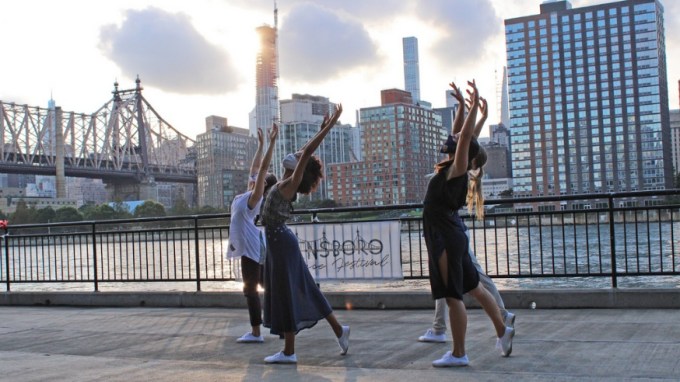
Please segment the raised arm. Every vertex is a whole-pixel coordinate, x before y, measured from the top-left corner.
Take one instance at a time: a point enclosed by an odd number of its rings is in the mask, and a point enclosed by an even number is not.
[[[479,97],[480,102],[479,103],[479,112],[481,112],[481,117],[480,119],[475,126],[474,135],[475,138],[478,138],[483,128],[488,116],[488,104],[486,99],[482,97]]]
[[[322,133],[322,129],[320,129],[315,135],[315,136],[310,139],[301,147],[294,153],[298,159],[301,155],[303,151],[306,147],[308,145],[320,134]],[[340,107],[341,109],[341,104]]]
[[[451,127],[451,135],[453,136],[459,132],[462,128],[464,120],[466,105],[465,99],[461,91],[453,81],[449,84],[453,89],[450,94],[457,100],[458,104],[458,108],[455,115],[453,123]]]
[[[259,166],[254,188],[248,200],[248,206],[252,209],[256,207],[263,195],[265,186],[265,180],[267,175],[267,171],[270,165],[276,139],[278,135],[278,126],[274,123],[269,132],[269,144],[266,152]],[[258,130],[260,136],[262,135],[262,131]]]
[[[309,159],[321,143],[324,138],[336,123],[343,111],[341,104],[338,104],[335,111],[330,116],[326,116],[321,125],[319,132],[304,145],[293,174],[285,181],[280,185],[279,189],[283,196],[288,199],[291,200],[297,192],[299,186],[302,181],[306,166]]]
[[[249,180],[257,174],[260,167],[261,162],[262,158],[262,154],[264,139],[262,130],[259,127],[257,131],[258,143],[258,147],[251,164],[249,176]]]
[[[476,122],[477,112],[479,105],[479,95],[474,79],[472,82],[468,81],[468,85],[471,89],[467,91],[470,102],[470,109],[464,123],[459,135],[453,164],[449,168],[447,172],[447,180],[460,176],[466,173],[468,168],[468,155],[470,142],[473,137]]]

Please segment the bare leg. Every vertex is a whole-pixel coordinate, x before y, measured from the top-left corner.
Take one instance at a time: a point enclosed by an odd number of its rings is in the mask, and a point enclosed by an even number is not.
[[[469,292],[480,304],[492,322],[496,331],[497,337],[502,337],[505,332],[505,326],[501,312],[493,297],[484,287],[481,283],[476,288]]]
[[[449,317],[453,342],[453,347],[452,354],[456,357],[462,357],[466,354],[465,347],[465,340],[467,324],[467,318],[466,309],[463,301],[453,298],[446,298],[449,309]],[[445,250],[439,260],[439,267],[445,286],[448,286],[448,256]]]
[[[327,321],[330,325],[335,334],[338,339],[342,334],[342,327],[335,316],[333,312],[326,317]]]
[[[284,349],[283,351],[284,355],[291,356],[289,355],[295,354],[295,332],[284,332]]]
[[[251,328],[251,332],[253,336],[258,337],[261,335],[260,331],[260,327],[259,325],[257,326],[252,326]]]

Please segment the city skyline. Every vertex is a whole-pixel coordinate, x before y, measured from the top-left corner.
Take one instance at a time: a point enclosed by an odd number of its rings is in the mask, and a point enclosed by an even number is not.
[[[255,58],[258,50],[256,27],[274,24],[274,4],[270,1],[191,2],[171,1],[123,1],[102,4],[72,0],[57,3],[37,0],[3,4],[5,20],[0,27],[0,33],[16,37],[7,39],[7,58],[0,67],[0,101],[46,107],[51,95],[64,110],[89,113],[108,101],[116,79],[124,89],[133,87],[135,76],[140,75],[145,96],[159,113],[174,127],[192,137],[203,131],[205,116],[216,115],[227,117],[230,125],[248,129],[248,115],[255,107]],[[444,91],[448,82],[455,79],[462,87],[467,79],[476,78],[482,92],[492,104],[489,122],[496,123],[496,89],[506,60],[502,19],[535,14],[541,1],[470,0],[417,2],[393,0],[391,4],[321,0],[313,4],[292,0],[279,2],[280,99],[290,98],[293,93],[319,95],[344,104],[346,112],[341,122],[355,124],[355,110],[380,104],[379,94],[382,89],[403,88],[402,37],[418,37],[420,51],[421,97],[436,107],[444,106]],[[666,42],[669,84],[680,79],[680,3],[662,0],[665,10]],[[677,88],[669,86],[670,109],[678,108]],[[573,0],[574,8],[601,4],[609,1]]]

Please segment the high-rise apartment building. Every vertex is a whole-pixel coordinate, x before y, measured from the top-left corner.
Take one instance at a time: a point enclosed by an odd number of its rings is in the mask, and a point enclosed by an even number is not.
[[[281,101],[281,119],[280,130],[275,149],[273,162],[273,172],[280,178],[283,172],[282,159],[288,153],[296,152],[310,139],[318,132],[325,115],[335,109],[336,104],[330,102],[328,98],[320,96],[293,94],[291,99]],[[330,130],[315,153],[323,162],[326,175],[330,164],[348,162],[358,157],[357,151],[360,137],[358,128],[347,125],[338,124]],[[311,199],[327,199],[328,177],[324,176],[317,190],[311,195]]]
[[[257,138],[249,136],[247,129],[228,126],[226,118],[211,116],[206,119],[206,132],[198,135],[196,142],[197,155],[196,162],[197,171],[198,201],[199,206],[211,206],[217,208],[229,208],[234,197],[239,194],[246,191],[250,167],[254,155],[257,149]]]
[[[264,25],[256,28],[260,43],[260,48],[257,54],[256,61],[256,92],[255,125],[251,127],[251,135],[256,136],[256,130],[261,128],[267,137],[272,124],[279,121],[278,73],[278,43],[277,45],[278,31],[277,27],[278,21],[278,12],[276,8],[274,11],[274,27]],[[269,141],[265,140],[265,148]]]
[[[418,103],[421,99],[420,94],[419,58],[418,47],[418,41],[416,37],[405,37],[402,39],[403,47],[403,56],[404,74],[405,90],[411,93],[414,103]]]
[[[670,110],[670,120],[672,155],[672,163],[674,172],[674,176],[680,173],[680,109]]]
[[[446,136],[442,127],[441,115],[433,110],[413,104],[410,92],[395,89],[381,91],[381,99],[394,101],[380,106],[359,109],[360,123],[362,127],[363,161],[330,165],[327,174],[330,184],[329,197],[342,205],[349,206],[362,206],[387,205],[422,202],[427,186],[426,174],[433,172],[434,165],[442,158],[438,151]]]
[[[515,196],[533,196],[664,189],[671,186],[670,136],[663,13],[663,6],[657,0],[628,0],[573,9],[568,1],[547,2],[540,5],[540,14],[505,20],[511,119],[512,170]]]

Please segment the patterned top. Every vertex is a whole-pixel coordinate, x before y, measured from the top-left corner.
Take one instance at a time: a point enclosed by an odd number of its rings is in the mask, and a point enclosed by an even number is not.
[[[290,218],[292,209],[292,202],[284,198],[280,191],[276,183],[269,191],[267,196],[261,213],[262,221],[264,225],[273,226],[285,224],[286,221]]]

